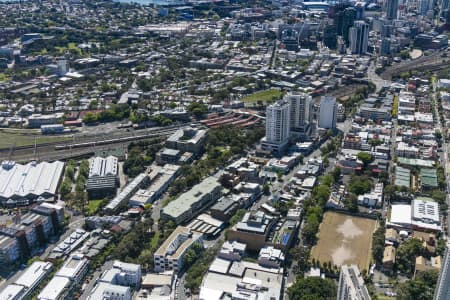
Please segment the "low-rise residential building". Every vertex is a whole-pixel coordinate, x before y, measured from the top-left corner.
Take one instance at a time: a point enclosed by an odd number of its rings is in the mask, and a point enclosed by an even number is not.
[[[181,226],[178,226],[159,248],[154,254],[154,268],[155,272],[162,272],[170,270],[173,270],[177,273],[182,270],[183,266],[183,258],[189,248],[196,244],[202,245],[203,234],[193,231],[189,228]]]
[[[210,208],[210,212],[211,216],[223,222],[229,222],[230,218],[234,215],[241,205],[240,200],[239,202],[239,197],[235,195],[228,195],[230,196],[225,196],[219,199],[216,204],[215,204]]]
[[[422,256],[418,256],[415,260],[415,271],[414,276],[417,276],[419,273],[428,271],[430,270],[439,271],[441,268],[442,261],[441,256],[431,257],[428,259]]]
[[[376,183],[374,189],[370,193],[366,193],[358,196],[358,200],[357,200],[359,205],[371,207],[381,207],[381,206],[383,202],[383,184],[381,183]]]
[[[189,221],[196,215],[200,213],[221,197],[222,185],[213,177],[208,177],[198,184],[194,186],[188,191],[184,193],[164,207],[161,213],[161,218],[172,220],[177,224]]]
[[[384,248],[382,263],[382,269],[387,272],[393,271],[392,270],[396,261],[396,249],[394,246],[390,245],[389,245]]]
[[[267,215],[260,211],[256,212],[247,212],[241,221],[237,223],[234,227],[230,228],[227,234],[227,239],[230,241],[236,241],[247,244],[249,250],[259,251],[264,246],[272,228],[276,223],[274,218]]]
[[[14,283],[7,285],[0,293],[0,299],[11,300],[19,300],[26,299],[31,296],[31,295],[43,280],[45,279],[52,269],[53,265],[49,262],[44,262],[36,261],[31,264],[18,279],[14,281]]]
[[[130,287],[117,285],[104,282],[99,282],[94,288],[91,292],[87,299],[90,300],[103,299],[126,300],[131,300],[132,298],[131,291]]]
[[[219,258],[231,261],[240,261],[245,254],[245,249],[246,251],[247,246],[246,244],[235,241],[229,242],[231,241],[225,241],[222,246],[221,250],[217,253],[218,258]]]
[[[107,213],[114,213],[130,199],[138,189],[144,186],[149,183],[149,176],[145,173],[141,173],[132,180],[117,196],[108,203],[104,209]]]
[[[63,266],[59,269],[55,275],[44,288],[41,292],[37,297],[38,300],[55,300],[64,299],[75,286],[79,285],[82,281],[88,270],[88,261],[83,255],[79,254],[73,254],[64,262]]]
[[[272,246],[267,246],[263,248],[262,248],[259,253],[258,260],[259,265],[270,268],[278,268],[283,265],[285,257],[283,253],[280,249],[277,249]]]
[[[414,146],[411,146],[404,142],[399,142],[395,150],[396,151],[396,155],[400,157],[413,158],[418,158],[420,149]]]
[[[105,271],[98,281],[102,282],[107,283],[115,285],[128,286],[138,288],[140,287],[141,280],[142,274],[141,270],[141,266],[137,264],[126,263],[116,260],[113,264],[112,268],[106,271]]]
[[[179,174],[180,166],[171,164],[167,164],[161,167],[155,165],[149,174],[150,182],[149,187],[145,189],[140,189],[130,198],[129,202],[129,206],[144,206],[145,204],[152,203],[158,199],[168,188],[171,182],[173,182],[178,175]]]

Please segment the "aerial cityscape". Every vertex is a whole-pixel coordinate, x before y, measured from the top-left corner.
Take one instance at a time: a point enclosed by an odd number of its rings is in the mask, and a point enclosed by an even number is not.
[[[0,0],[0,300],[102,300],[377,300],[450,300],[450,223],[448,217],[450,198],[450,57],[450,0],[369,0],[365,1],[253,0]]]

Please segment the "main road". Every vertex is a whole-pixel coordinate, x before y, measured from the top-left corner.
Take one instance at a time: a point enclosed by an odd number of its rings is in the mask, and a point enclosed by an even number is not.
[[[449,150],[446,139],[447,139],[447,133],[445,127],[441,122],[439,104],[437,100],[437,87],[436,76],[432,76],[432,92],[433,106],[434,114],[436,118],[436,129],[441,132],[442,138],[442,145],[441,147],[443,155],[442,156],[442,160],[441,164],[442,164],[444,168],[444,172],[447,185],[445,190],[446,192],[446,200],[448,207],[447,216],[450,216],[450,185],[449,176],[448,169],[449,171],[448,152]],[[446,234],[447,238],[450,231],[450,223],[447,218],[447,223]]]

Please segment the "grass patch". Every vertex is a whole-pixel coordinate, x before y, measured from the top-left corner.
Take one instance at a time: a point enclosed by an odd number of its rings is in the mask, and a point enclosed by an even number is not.
[[[158,248],[159,247],[160,233],[158,230],[154,235],[150,241],[150,248],[152,251],[156,251]]]
[[[69,141],[72,139],[68,136],[53,136],[49,135],[47,136],[35,133],[28,131],[24,133],[17,131],[16,132],[10,131],[5,131],[1,130],[0,133],[0,148],[9,148],[13,143],[17,146],[27,146],[37,144],[41,144],[54,142]]]
[[[1,73],[0,74],[0,82],[6,81],[8,78],[6,75],[7,74]]]
[[[78,49],[76,45],[74,44],[76,43],[71,42],[69,44],[68,42],[68,47],[69,51],[70,49],[74,50],[72,49]]]
[[[167,197],[165,199],[161,200],[161,206],[162,208],[166,206],[171,202],[177,198],[176,196],[171,196]]]
[[[250,95],[246,96],[241,99],[241,101],[249,103],[254,103],[260,101],[267,103],[268,102],[273,102],[278,99],[282,97],[283,93],[283,92],[277,89],[270,89],[268,90],[256,92]]]
[[[86,211],[87,215],[94,215],[99,209],[102,204],[103,200],[91,200],[88,203],[87,207],[86,205]]]

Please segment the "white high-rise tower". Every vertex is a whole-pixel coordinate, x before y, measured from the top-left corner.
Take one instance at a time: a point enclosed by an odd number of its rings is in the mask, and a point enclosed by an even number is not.
[[[266,109],[266,136],[262,142],[262,149],[277,152],[281,152],[287,145],[289,141],[290,131],[290,103],[284,100],[281,100],[269,106]]]
[[[291,135],[296,137],[308,134],[312,121],[313,114],[312,109],[312,97],[308,94],[297,92],[292,92],[288,94],[283,98],[290,104],[290,129]]]
[[[327,96],[323,96],[321,99],[320,105],[318,125],[319,128],[328,129],[336,129],[337,113],[338,106],[335,98],[333,97]]]

